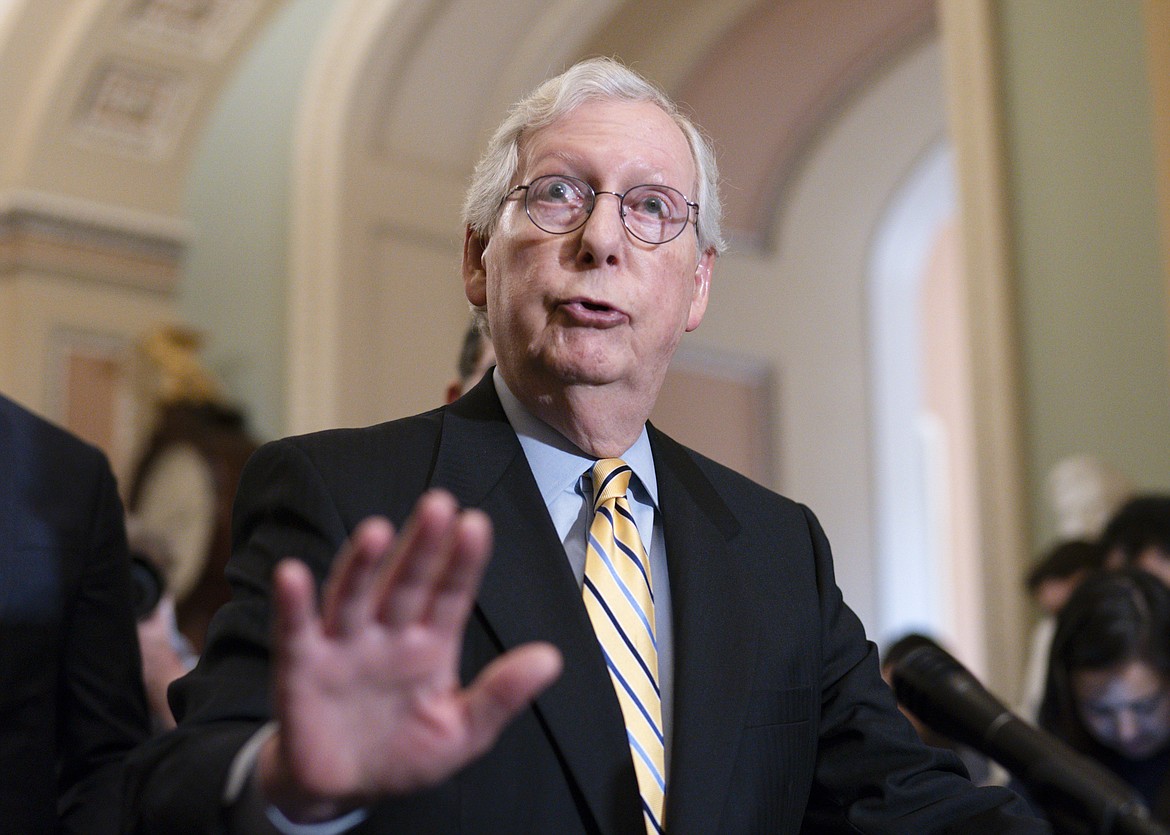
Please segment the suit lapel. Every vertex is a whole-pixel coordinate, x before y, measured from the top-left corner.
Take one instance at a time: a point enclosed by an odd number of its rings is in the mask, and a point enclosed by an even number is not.
[[[651,428],[672,596],[675,707],[672,728],[672,750],[666,816],[667,826],[674,832],[717,832],[748,703],[757,641],[754,622],[743,614],[745,596],[730,543],[738,531],[738,522],[722,499],[683,448]]]
[[[549,641],[559,648],[565,661],[562,676],[536,701],[535,709],[603,833],[631,832],[642,829],[640,802],[619,706],[568,561],[518,441],[499,404],[487,374],[487,381],[446,412],[433,483],[451,490],[463,505],[479,507],[493,518],[494,550],[478,597],[475,615],[503,651],[533,640]]]

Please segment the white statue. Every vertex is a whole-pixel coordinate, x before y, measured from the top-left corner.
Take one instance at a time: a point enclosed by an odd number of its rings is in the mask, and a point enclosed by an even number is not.
[[[1133,494],[1134,488],[1129,479],[1110,465],[1091,455],[1076,455],[1062,459],[1051,470],[1047,479],[1052,507],[1056,518],[1057,535],[1061,539],[1096,539],[1108,521],[1123,502]]]

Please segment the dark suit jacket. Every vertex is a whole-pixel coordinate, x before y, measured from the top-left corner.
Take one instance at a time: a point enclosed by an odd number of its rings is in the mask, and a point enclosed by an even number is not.
[[[18,833],[56,832],[99,833],[118,832],[123,756],[147,735],[148,722],[130,594],[130,579],[121,505],[107,461],[99,451],[0,396],[0,831]]]
[[[300,554],[321,579],[341,541],[364,516],[382,513],[401,524],[424,489],[438,485],[491,515],[495,530],[494,554],[466,634],[461,667],[466,681],[509,647],[532,640],[552,641],[565,656],[563,676],[508,728],[491,753],[435,789],[375,806],[361,831],[427,833],[644,833],[634,773],[619,707],[574,577],[515,434],[508,423],[488,378],[454,406],[366,429],[332,431],[269,444],[252,459],[241,482],[236,508],[237,549],[228,568],[236,597],[212,623],[212,640],[196,671],[174,687],[170,697],[183,724],[140,758],[134,803],[142,831],[212,832],[229,765],[242,744],[270,714],[268,695],[269,575],[276,559]],[[669,833],[796,833],[807,820],[828,828],[849,820],[862,831],[899,833],[941,831],[947,822],[982,820],[988,831],[1040,831],[1008,814],[1015,797],[1001,790],[975,790],[951,756],[920,745],[879,676],[874,651],[834,584],[828,545],[810,512],[651,430],[673,599],[675,702],[666,820]]]

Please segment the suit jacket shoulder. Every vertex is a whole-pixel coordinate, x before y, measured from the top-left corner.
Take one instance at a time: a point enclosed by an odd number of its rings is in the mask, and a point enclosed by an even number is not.
[[[102,481],[109,476],[109,466],[104,453],[92,445],[5,397],[0,396],[0,452],[4,457],[8,478],[6,483],[10,501],[39,502],[43,496],[45,505],[76,505],[59,501],[62,489],[76,498],[91,496],[103,488]],[[54,521],[73,522],[87,518],[86,514],[73,511],[57,513],[50,508]]]

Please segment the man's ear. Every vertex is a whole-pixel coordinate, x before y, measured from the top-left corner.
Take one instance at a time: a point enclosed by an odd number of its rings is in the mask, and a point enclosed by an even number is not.
[[[690,332],[696,329],[702,321],[708,302],[710,285],[716,253],[712,248],[703,252],[695,269],[693,291],[686,331]]]
[[[484,255],[487,245],[487,240],[482,239],[470,226],[466,228],[462,264],[462,273],[465,289],[465,294],[468,300],[474,307],[485,307],[487,302],[486,285],[486,271],[484,263]]]

